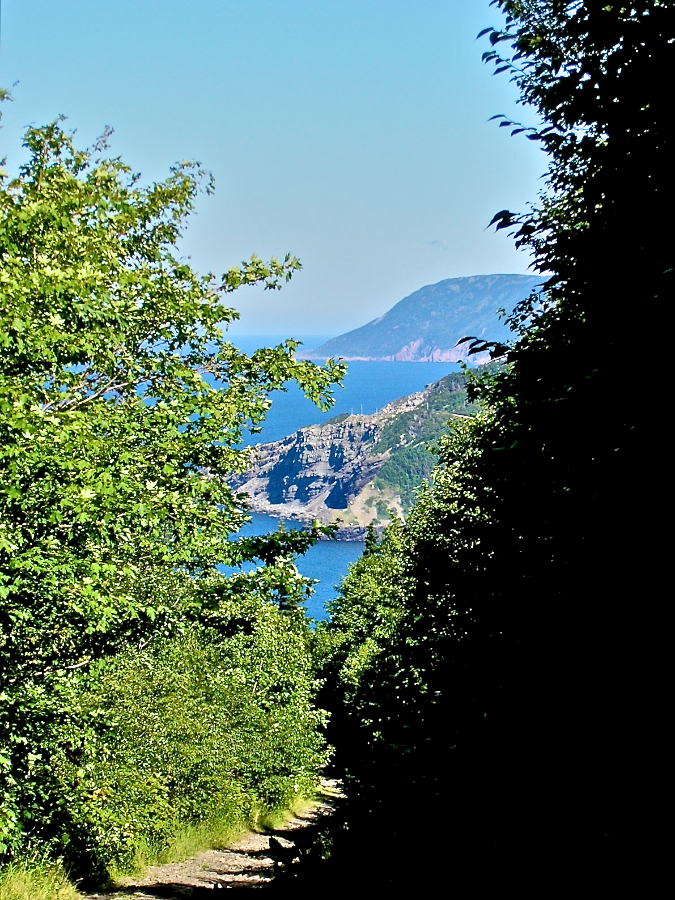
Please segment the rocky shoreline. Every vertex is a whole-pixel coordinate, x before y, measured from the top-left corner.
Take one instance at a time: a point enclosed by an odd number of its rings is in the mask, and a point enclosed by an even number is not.
[[[383,426],[397,416],[421,406],[427,398],[427,389],[392,402],[376,414],[342,416],[322,425],[308,426],[281,440],[257,446],[252,452],[252,464],[249,470],[228,480],[233,492],[246,495],[246,504],[251,512],[275,517],[309,526],[314,522],[337,525],[337,540],[363,540],[368,526],[372,523],[381,529],[389,520],[388,510],[403,515],[400,496],[373,486],[373,480],[389,457],[390,451],[375,450]]]
[[[318,520],[320,524],[331,524],[336,528],[332,536],[321,535],[319,540],[358,541],[364,541],[368,530],[368,525],[342,523],[339,518],[329,522],[322,522],[315,517],[311,518],[299,515],[295,512],[280,512],[279,507],[273,507],[267,504],[262,503],[258,504],[249,504],[249,510],[253,513],[277,518],[289,524],[291,527],[309,531]],[[378,535],[382,533],[385,526],[374,521],[375,530]]]

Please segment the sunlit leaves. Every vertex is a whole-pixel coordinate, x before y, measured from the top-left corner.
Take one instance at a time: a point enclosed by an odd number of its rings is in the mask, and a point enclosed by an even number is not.
[[[0,190],[0,687],[10,699],[0,710],[0,746],[10,746],[17,783],[0,801],[0,814],[17,823],[12,840],[15,848],[25,842],[42,804],[41,834],[57,826],[52,806],[59,793],[48,762],[63,736],[55,722],[78,721],[79,711],[60,703],[59,690],[75,675],[85,677],[96,661],[146,645],[154,637],[169,639],[210,605],[202,586],[226,583],[216,570],[220,563],[237,565],[263,550],[229,540],[247,518],[243,498],[233,497],[225,481],[230,472],[245,468],[248,454],[240,447],[244,431],[258,427],[269,407],[269,393],[293,380],[323,409],[331,404],[331,389],[345,368],[332,362],[323,368],[294,359],[295,341],[246,356],[225,339],[227,326],[239,316],[224,300],[237,288],[258,284],[277,289],[299,270],[300,262],[291,255],[265,262],[255,256],[218,278],[194,272],[176,246],[200,191],[211,192],[212,178],[195,162],[180,162],[164,181],[147,186],[118,158],[106,156],[108,133],[91,149],[79,149],[59,118],[47,126],[28,128],[24,142],[29,156],[14,179],[3,178]],[[318,537],[286,535],[284,565],[274,553],[257,575],[221,589],[240,599],[257,596],[262,604],[298,606],[309,588],[292,564],[292,556]],[[18,734],[30,748],[40,748],[45,763],[38,777],[15,747]],[[283,640],[303,642],[304,618],[288,613],[297,633],[281,632],[275,648],[283,658]]]

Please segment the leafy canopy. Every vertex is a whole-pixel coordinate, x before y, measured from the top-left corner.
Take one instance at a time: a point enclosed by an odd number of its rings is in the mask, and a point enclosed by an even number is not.
[[[323,409],[330,405],[330,387],[343,371],[330,361],[324,369],[294,359],[295,341],[245,356],[224,339],[224,328],[239,316],[224,300],[241,285],[261,283],[274,290],[301,267],[291,256],[265,263],[255,257],[219,277],[195,274],[176,247],[200,189],[212,190],[212,179],[195,163],[178,163],[164,182],[144,187],[121,159],[106,157],[107,134],[90,150],[79,150],[58,119],[46,127],[29,129],[24,142],[30,156],[15,179],[3,174],[0,184],[0,346],[0,467],[3,475],[0,487],[0,589],[3,599],[3,664],[33,672],[59,663],[76,664],[123,642],[160,615],[170,619],[176,612],[177,580],[211,572],[217,563],[237,563],[242,553],[227,537],[245,520],[240,501],[229,494],[223,476],[244,466],[245,454],[238,447],[244,429],[258,426],[269,406],[268,393],[293,378]]]
[[[239,315],[226,303],[234,289],[253,283],[279,289],[301,266],[294,257],[264,262],[255,256],[218,277],[197,274],[179,252],[180,239],[199,192],[213,190],[212,178],[195,163],[179,162],[163,182],[145,186],[126,164],[108,154],[108,133],[90,149],[79,149],[60,119],[25,132],[27,159],[15,177],[0,172],[0,851],[14,851],[36,838],[45,842],[73,832],[74,796],[54,760],[66,760],[64,772],[92,754],[89,723],[104,729],[105,710],[86,711],[79,699],[87,694],[72,679],[98,678],[94,661],[138,652],[155,638],[181,634],[191,622],[215,619],[222,604],[267,603],[301,597],[308,587],[289,560],[317,538],[317,534],[290,533],[249,541],[231,539],[246,518],[244,498],[231,496],[225,476],[246,466],[247,452],[240,447],[244,429],[256,430],[270,405],[269,393],[292,379],[323,409],[330,407],[331,389],[345,369],[332,361],[323,367],[294,360],[295,340],[246,356],[226,340],[226,329]],[[259,558],[266,566],[229,583],[216,566]],[[310,715],[309,686],[305,685],[297,716]],[[296,637],[304,630],[298,613],[293,620]],[[83,847],[95,839],[83,833]]]

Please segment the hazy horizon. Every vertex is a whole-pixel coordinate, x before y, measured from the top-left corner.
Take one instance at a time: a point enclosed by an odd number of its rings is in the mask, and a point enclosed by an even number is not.
[[[26,156],[19,143],[27,124],[43,124],[64,113],[80,144],[89,146],[108,124],[114,128],[110,153],[121,157],[148,182],[166,177],[173,162],[195,158],[216,177],[216,196],[201,196],[181,247],[199,271],[221,273],[254,253],[263,258],[293,253],[304,267],[281,292],[242,290],[231,298],[243,319],[235,327],[249,334],[268,332],[340,335],[370,321],[422,286],[460,275],[528,272],[529,257],[515,250],[509,235],[486,228],[494,213],[503,208],[522,210],[535,199],[546,160],[536,145],[487,120],[499,113],[532,122],[533,112],[517,107],[514,86],[480,61],[488,39],[475,40],[480,29],[500,22],[500,14],[485,0],[430,0],[422,6],[412,0],[287,0],[283,4],[270,0],[197,0],[189,8],[172,0],[119,1],[113,7],[96,0],[64,0],[60,3],[5,1],[2,6],[0,85],[11,90],[14,102],[2,104],[1,151],[12,173]]]

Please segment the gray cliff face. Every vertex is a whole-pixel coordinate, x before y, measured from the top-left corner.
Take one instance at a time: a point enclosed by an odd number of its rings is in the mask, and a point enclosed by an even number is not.
[[[375,453],[374,446],[382,426],[394,416],[418,406],[423,402],[426,392],[421,392],[391,403],[377,414],[348,416],[340,421],[307,427],[282,440],[258,446],[253,452],[253,465],[247,472],[232,477],[229,482],[234,492],[248,494],[247,505],[251,511],[309,522],[316,519],[325,523],[341,519],[357,538],[369,520],[361,522],[358,514],[353,510],[388,457],[388,453]]]
[[[368,480],[374,475],[384,462],[384,458],[368,458],[366,445],[373,443],[378,429],[374,416],[353,416],[339,424],[306,427],[286,439],[259,447],[255,454],[255,467],[243,476],[245,480],[238,486],[248,493],[257,506],[262,502],[272,506],[283,505],[287,510],[291,508],[316,509],[345,509]]]

